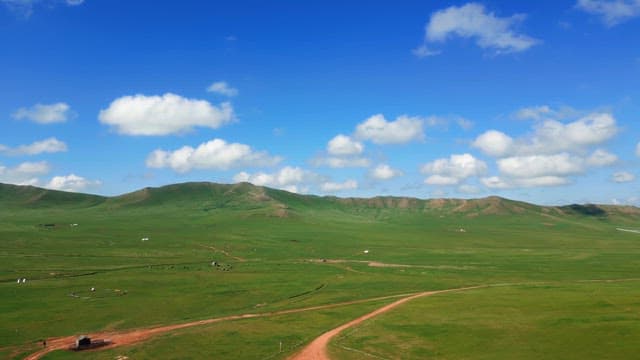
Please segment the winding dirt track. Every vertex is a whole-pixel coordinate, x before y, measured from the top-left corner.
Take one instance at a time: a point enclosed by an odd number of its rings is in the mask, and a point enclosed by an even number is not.
[[[311,311],[327,309],[349,305],[398,298],[414,297],[417,294],[401,294],[332,304],[263,313],[253,313],[238,315],[233,315],[178,324],[133,330],[126,332],[104,332],[91,334],[87,335],[93,339],[100,339],[109,340],[111,344],[98,348],[104,349],[122,346],[140,342],[156,335],[180,329],[226,321],[282,315]],[[39,359],[46,354],[53,351],[68,349],[73,346],[77,336],[70,336],[47,339],[47,347],[40,350],[26,357],[25,360],[34,360]]]
[[[253,313],[221,317],[171,325],[139,329],[123,332],[106,332],[90,334],[89,336],[94,339],[103,339],[111,341],[110,345],[98,349],[103,349],[138,343],[156,335],[180,329],[226,321],[243,319],[267,317],[334,308],[350,305],[399,298],[400,299],[327,332],[318,337],[297,354],[289,358],[289,360],[329,360],[327,352],[327,346],[330,340],[344,330],[383,313],[414,299],[437,294],[491,287],[531,284],[544,284],[544,282],[536,283],[508,283],[484,285],[407,294],[393,295],[318,306],[263,313]],[[69,349],[74,343],[77,336],[67,336],[65,337],[51,338],[47,339],[47,347],[27,356],[25,360],[37,360],[51,351]],[[609,283],[616,282],[639,281],[640,278],[629,278],[627,279],[608,279],[580,280],[576,282],[604,282]]]
[[[288,360],[330,360],[327,350],[327,346],[331,339],[346,329],[357,325],[369,319],[393,309],[411,300],[422,297],[443,293],[481,288],[487,286],[476,286],[471,287],[434,291],[429,291],[416,294],[405,297],[375,310],[358,318],[322,334],[314,340],[301,351],[293,356]]]

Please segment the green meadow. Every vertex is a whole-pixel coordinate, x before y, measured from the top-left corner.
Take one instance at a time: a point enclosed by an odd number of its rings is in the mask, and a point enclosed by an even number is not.
[[[486,288],[442,294],[417,299],[341,334],[329,347],[334,359],[385,358],[421,359],[550,358],[634,358],[640,349],[640,276],[640,234],[616,229],[640,229],[640,208],[601,206],[544,207],[498,198],[471,200],[422,200],[402,198],[345,199],[299,195],[245,184],[229,185],[190,183],[157,188],[109,198],[0,184],[0,358],[20,358],[38,349],[43,338],[151,327],[246,313],[266,313],[418,292],[489,284]],[[386,299],[299,313],[222,322],[167,333],[133,345],[85,353],[58,351],[48,354],[45,359],[114,359],[118,357],[188,359],[210,358],[285,359],[321,333],[395,300]]]

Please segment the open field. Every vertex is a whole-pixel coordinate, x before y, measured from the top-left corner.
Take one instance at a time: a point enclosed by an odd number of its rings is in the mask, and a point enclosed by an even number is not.
[[[508,287],[490,287],[462,293],[439,294],[428,298],[417,299],[398,310],[384,314],[372,321],[346,331],[330,345],[330,353],[337,359],[362,359],[364,354],[373,358],[389,359],[397,357],[398,349],[403,349],[403,359],[441,358],[446,359],[483,359],[506,358],[529,359],[551,358],[558,359],[619,359],[632,358],[640,349],[640,281],[610,283],[572,283],[552,285],[535,285]]]
[[[337,359],[363,358],[362,351],[393,359],[401,351],[413,359],[424,353],[440,358],[515,358],[554,353],[554,358],[574,358],[561,352],[562,343],[582,356],[595,347],[617,359],[636,355],[639,330],[632,320],[637,319],[640,282],[580,282],[584,280],[640,278],[640,235],[615,229],[636,229],[640,220],[639,209],[608,207],[547,208],[495,198],[474,201],[424,201],[397,198],[358,200],[302,196],[247,185],[184,184],[111,198],[74,195],[1,185],[0,205],[0,358],[20,358],[42,347],[38,342],[44,338],[146,328],[249,313],[266,313],[418,292],[490,284],[530,284],[488,288],[416,299],[337,337],[329,351]],[[91,358],[113,359],[120,355],[137,358],[200,358],[216,355],[220,358],[287,358],[323,332],[394,301],[390,299],[299,313],[222,322],[165,333],[133,345],[92,352]],[[85,354],[57,350],[44,358],[85,358]],[[17,285],[18,277],[28,281]]]

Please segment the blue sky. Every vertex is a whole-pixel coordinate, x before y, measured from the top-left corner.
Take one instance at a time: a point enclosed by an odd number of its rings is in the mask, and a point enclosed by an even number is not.
[[[222,2],[200,1],[0,0],[0,167],[0,182],[112,195],[151,186],[190,181],[236,182],[242,181],[304,193],[352,196],[479,197],[497,195],[542,204],[581,202],[640,204],[640,0],[512,1],[455,2],[435,1],[355,1],[351,2],[249,1]]]

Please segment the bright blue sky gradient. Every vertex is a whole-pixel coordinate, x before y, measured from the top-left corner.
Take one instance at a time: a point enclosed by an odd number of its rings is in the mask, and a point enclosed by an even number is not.
[[[431,1],[326,1],[318,2],[284,1],[86,1],[74,6],[63,0],[0,0],[0,182],[25,183],[68,190],[115,195],[147,186],[189,181],[233,182],[248,177],[256,183],[310,193],[349,196],[397,195],[423,197],[480,197],[494,194],[537,203],[551,204],[575,202],[624,203],[639,205],[640,137],[640,3],[633,0],[537,1],[533,2],[489,1],[478,3]],[[167,93],[205,101],[216,107],[228,100],[234,110],[234,120],[217,128],[195,127],[190,131],[156,136],[122,134],[99,119],[100,111],[108,109],[114,100],[130,95],[161,96]],[[473,142],[486,131],[495,130],[526,143],[546,121],[556,121],[568,127],[598,113],[614,118],[613,133],[580,147],[563,138],[554,139],[558,149],[545,143],[542,151],[519,145],[498,156],[489,154]],[[241,159],[226,168],[210,164],[199,169],[179,170],[149,165],[148,158],[154,150],[174,151],[184,146],[195,147],[213,139],[249,145],[253,152],[265,152],[282,160],[277,164]],[[378,113],[390,122],[406,114],[422,124],[421,136],[394,144],[377,144],[371,139],[356,136],[356,127]],[[472,20],[491,18],[509,24],[491,37],[507,31],[530,38],[536,44],[517,50],[478,45],[478,32],[492,24],[469,29],[469,18],[457,17],[459,10],[475,8]],[[350,156],[367,160],[369,166],[337,168],[317,165],[328,155],[327,142],[342,133],[365,148],[362,153]],[[17,115],[19,108],[65,103],[71,108],[63,114],[65,121],[43,124]],[[425,27],[434,17],[450,9],[454,23],[444,41],[425,41]],[[16,148],[53,137],[66,145],[67,151],[30,153]],[[223,81],[240,92],[232,97],[206,91],[210,84]],[[550,110],[536,119],[516,116],[521,109],[545,106]],[[395,170],[391,179],[376,179],[371,172],[382,163]],[[616,1],[629,7],[624,15],[608,13],[605,5]],[[531,164],[511,173],[498,165],[504,160]],[[587,160],[599,148],[610,156],[595,166]],[[412,51],[424,44],[439,55],[420,57]],[[469,154],[474,161],[465,165],[450,160],[453,155]],[[559,162],[564,155],[581,166],[566,171]],[[448,178],[449,185],[437,185],[428,180],[433,174]],[[535,185],[526,179],[555,176],[555,181]],[[449,159],[445,171],[433,163],[439,159]],[[502,186],[488,183],[492,177],[501,179]]]

